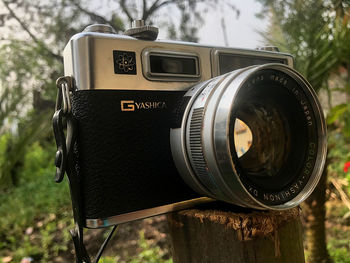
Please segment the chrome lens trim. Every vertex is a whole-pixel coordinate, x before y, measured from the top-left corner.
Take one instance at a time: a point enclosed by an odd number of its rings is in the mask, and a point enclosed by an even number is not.
[[[170,129],[170,138],[171,150],[174,162],[179,172],[186,183],[193,189],[197,192],[203,195],[208,195],[208,191],[197,179],[189,161],[188,152],[186,149],[186,135],[182,131],[182,129],[179,128],[175,129]],[[187,127],[187,119],[192,105],[200,92],[205,89],[207,85],[210,81],[206,81],[206,82],[198,84],[192,87],[185,95],[186,96],[191,97],[189,102],[185,110],[182,121],[181,127]]]
[[[282,64],[267,64],[259,66],[255,66],[244,72],[237,78],[233,82],[222,96],[216,113],[214,139],[216,147],[216,156],[224,157],[216,163],[221,169],[223,177],[226,177],[225,181],[230,185],[229,187],[234,189],[244,196],[249,196],[245,199],[246,205],[262,209],[272,209],[279,210],[291,208],[296,206],[306,199],[312,192],[316,186],[322,174],[323,167],[325,162],[327,146],[326,137],[326,126],[322,111],[316,95],[311,86],[299,73],[287,66]],[[228,133],[230,125],[230,114],[234,106],[236,96],[241,88],[251,75],[263,69],[272,69],[283,72],[290,76],[300,84],[311,104],[315,115],[318,139],[318,150],[314,169],[308,181],[301,192],[293,199],[281,205],[266,205],[255,198],[242,183],[238,176],[234,176],[235,180],[232,180],[232,171],[236,174],[235,165],[232,160],[229,145],[229,140]],[[220,128],[225,125],[225,129]],[[237,184],[239,182],[239,188]]]
[[[316,95],[311,86],[301,75],[291,68],[286,65],[274,63],[257,66],[252,66],[241,70],[237,70],[218,77],[221,81],[214,83],[214,88],[205,95],[205,89],[213,82],[217,81],[212,80],[203,85],[199,84],[195,87],[201,91],[192,92],[191,96],[196,97],[191,99],[192,103],[187,106],[190,110],[186,109],[186,112],[181,130],[181,136],[185,141],[182,145],[181,151],[185,153],[186,163],[187,168],[183,166],[182,170],[193,169],[194,165],[189,144],[190,139],[189,134],[189,127],[193,110],[199,107],[204,107],[201,136],[203,158],[211,178],[218,186],[214,192],[207,184],[205,187],[210,189],[206,194],[217,199],[245,206],[261,209],[273,209],[277,210],[286,209],[296,206],[307,198],[312,192],[316,186],[321,176],[326,157],[327,142],[326,141],[326,126],[321,107],[319,103]],[[274,205],[267,205],[255,198],[254,196],[244,185],[237,174],[232,158],[229,135],[230,125],[231,115],[238,93],[245,83],[253,74],[265,69],[278,71],[286,74],[296,81],[304,93],[312,108],[313,113],[315,117],[317,138],[318,145],[315,164],[311,174],[302,190],[292,199],[282,204]],[[179,171],[186,181],[196,180],[200,184],[204,185],[194,172],[184,174]],[[184,163],[180,163],[175,160],[177,167],[182,167]],[[176,145],[176,138],[172,138],[175,142],[171,143]]]

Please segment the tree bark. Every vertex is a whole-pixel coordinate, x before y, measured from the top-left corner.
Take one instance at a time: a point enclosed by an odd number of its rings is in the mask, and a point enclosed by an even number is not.
[[[314,191],[306,201],[302,205],[302,210],[304,225],[305,225],[306,247],[308,254],[308,263],[327,263],[332,262],[327,249],[326,242],[325,219],[326,185],[327,187],[327,172],[328,160],[327,160],[322,176],[319,183]]]
[[[206,209],[193,209],[176,212],[168,215],[168,222],[173,245],[173,259],[174,263],[203,263],[207,262],[214,263],[220,262],[251,263],[276,263],[305,262],[303,245],[302,230],[299,208],[295,208],[287,211],[248,211],[236,213],[229,211]]]

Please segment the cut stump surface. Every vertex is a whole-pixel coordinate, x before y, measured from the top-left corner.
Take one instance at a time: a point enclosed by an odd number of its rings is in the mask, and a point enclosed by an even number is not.
[[[168,220],[173,246],[173,259],[175,263],[203,263],[207,262],[214,263],[225,262],[244,263],[300,263],[305,262],[304,255],[301,220],[299,208],[281,211],[263,211],[249,210],[237,212],[230,211],[226,209],[222,210],[211,209],[209,205],[209,208],[191,209],[172,213],[168,215]]]

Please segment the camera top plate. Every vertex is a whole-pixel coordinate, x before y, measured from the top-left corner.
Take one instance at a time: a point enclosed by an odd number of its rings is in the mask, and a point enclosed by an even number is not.
[[[238,67],[242,67],[242,61],[255,60],[257,64],[261,64],[274,62],[286,64],[293,68],[293,59],[291,55],[283,53],[266,51],[209,46],[195,43],[175,41],[150,41],[138,39],[128,36],[111,33],[91,32],[82,32],[73,36],[64,49],[64,61],[65,75],[74,77],[75,83],[75,89],[80,90],[92,89],[133,90],[153,90],[176,91],[185,90],[197,83],[225,73],[222,69],[222,63],[231,63]],[[174,69],[169,68],[170,74],[166,71],[161,77],[154,75],[150,77],[150,53],[171,57],[184,58],[193,58],[196,62],[196,71],[191,75],[172,74]],[[174,60],[166,63],[171,66],[180,62]],[[188,62],[182,62],[183,66]]]

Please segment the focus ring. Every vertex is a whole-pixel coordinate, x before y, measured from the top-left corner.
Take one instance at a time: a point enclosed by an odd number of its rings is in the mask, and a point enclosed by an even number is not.
[[[211,190],[218,189],[214,181],[208,171],[207,164],[204,158],[202,144],[202,130],[204,111],[204,107],[194,109],[192,115],[190,125],[189,138],[189,142],[192,161],[193,168],[195,171],[198,178],[206,187],[211,193]]]

